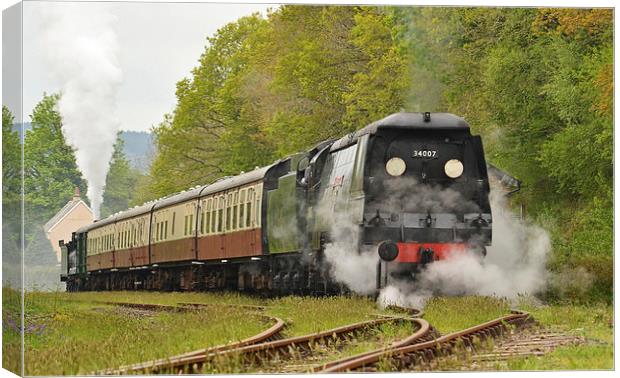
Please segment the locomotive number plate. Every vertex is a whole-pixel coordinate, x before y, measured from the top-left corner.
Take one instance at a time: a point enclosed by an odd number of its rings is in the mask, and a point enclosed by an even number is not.
[[[435,150],[414,150],[413,153],[412,157],[415,158],[430,158],[432,159],[437,158],[437,151]]]

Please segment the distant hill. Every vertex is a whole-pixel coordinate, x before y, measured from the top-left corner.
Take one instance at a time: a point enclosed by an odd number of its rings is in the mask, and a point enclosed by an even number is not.
[[[121,137],[124,143],[124,152],[127,158],[133,167],[145,173],[149,170],[154,153],[154,145],[152,136],[149,132],[121,131]]]
[[[124,142],[124,152],[132,167],[133,167],[144,173],[148,172],[154,153],[154,145],[152,135],[147,132],[125,131],[121,131],[121,137]],[[13,125],[13,130],[17,131],[20,135],[20,140],[22,140],[21,129],[20,124]],[[32,123],[28,122],[23,124],[23,128],[26,132],[32,129]]]

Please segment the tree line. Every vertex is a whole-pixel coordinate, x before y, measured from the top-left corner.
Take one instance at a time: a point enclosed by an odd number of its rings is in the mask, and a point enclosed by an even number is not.
[[[608,9],[381,7],[284,6],[263,17],[256,14],[226,25],[210,38],[198,63],[189,76],[176,83],[177,107],[154,129],[157,152],[148,178],[139,185],[138,200],[152,199],[269,163],[288,154],[311,147],[319,141],[340,136],[396,111],[446,111],[465,117],[475,131],[483,136],[488,160],[525,182],[520,201],[526,202],[529,215],[551,231],[554,249],[549,265],[553,269],[577,273],[583,269],[592,280],[585,294],[580,281],[550,292],[550,296],[600,298],[610,301],[613,275],[612,129],[613,89],[613,12]]]

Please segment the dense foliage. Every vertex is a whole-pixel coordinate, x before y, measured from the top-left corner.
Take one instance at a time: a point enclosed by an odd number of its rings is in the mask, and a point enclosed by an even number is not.
[[[21,275],[18,267],[21,261],[20,255],[21,239],[21,224],[20,220],[21,206],[21,146],[18,132],[13,130],[14,117],[6,106],[2,106],[2,225],[3,283],[7,282],[16,288],[21,281]]]
[[[72,198],[76,187],[79,187],[81,193],[86,193],[87,185],[78,168],[73,149],[68,145],[62,132],[62,119],[56,107],[60,95],[44,95],[43,99],[36,105],[31,116],[32,122],[32,130],[27,132],[24,139],[24,194],[26,227],[44,224]]]
[[[554,271],[566,271],[571,276],[552,286],[554,295],[572,296],[578,293],[588,293],[589,297],[611,299],[613,272],[613,202],[612,182],[613,132],[612,109],[613,97],[612,12],[608,10],[569,9],[439,8],[399,9],[394,12],[405,26],[399,38],[410,53],[411,72],[423,72],[424,76],[417,75],[410,92],[411,110],[445,110],[464,116],[484,138],[488,160],[519,177],[526,185],[520,199],[529,207],[528,214],[543,222],[552,232],[554,251],[550,264]],[[425,99],[426,88],[433,88],[431,101]]]
[[[24,149],[22,162],[22,146],[17,132],[13,131],[13,116],[7,108],[3,107],[3,246],[6,256],[10,256],[15,270],[21,261],[21,231],[22,171],[23,166],[24,258],[26,273],[24,279],[29,289],[34,285],[54,287],[58,284],[58,272],[56,256],[49,241],[46,236],[42,226],[51,218],[72,198],[76,186],[85,194],[87,185],[78,169],[73,149],[68,146],[62,133],[62,120],[56,106],[60,95],[44,95],[42,99],[35,107],[31,116],[32,129],[25,133],[23,143]],[[17,283],[11,279],[12,286]]]
[[[150,186],[143,199],[155,198],[224,176],[237,174],[271,162],[284,155],[304,149],[319,141],[340,136],[386,114],[399,110],[404,104],[403,93],[408,84],[405,79],[407,68],[404,52],[394,40],[395,19],[376,8],[344,7],[312,7],[286,6],[268,15],[266,20],[255,14],[227,25],[210,38],[198,66],[192,72],[192,76],[177,83],[177,107],[154,132],[158,153],[152,165]]]
[[[125,210],[130,206],[137,180],[140,174],[137,169],[132,168],[127,158],[124,153],[124,144],[119,132],[114,147],[114,151],[110,162],[103,194],[103,200],[100,211],[101,219],[119,211]]]
[[[518,199],[527,205],[529,216],[544,224],[552,233],[554,251],[549,263],[552,270],[569,276],[554,285],[552,277],[550,296],[611,299],[613,268],[612,136],[613,80],[612,11],[603,9],[366,7],[283,6],[264,18],[254,15],[229,24],[210,37],[198,67],[177,84],[177,108],[154,131],[158,151],[149,176],[140,184],[139,200],[148,200],[265,164],[326,139],[338,137],[396,111],[447,111],[463,116],[484,139],[488,160],[524,181],[524,190]]]

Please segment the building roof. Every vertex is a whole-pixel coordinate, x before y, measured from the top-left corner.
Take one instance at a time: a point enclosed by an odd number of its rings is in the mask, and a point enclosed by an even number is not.
[[[45,233],[49,232],[57,225],[68,215],[82,203],[92,214],[92,211],[85,202],[78,198],[75,197],[71,200],[57,213],[47,222],[45,223],[44,227]]]

